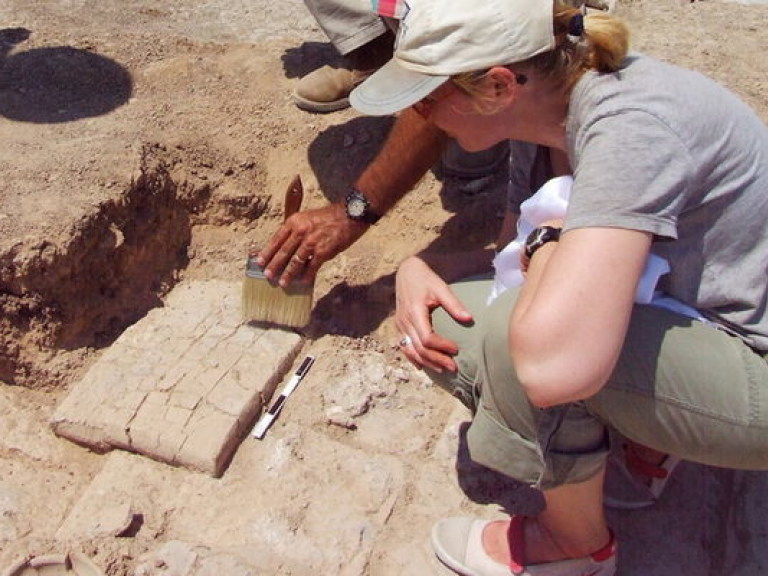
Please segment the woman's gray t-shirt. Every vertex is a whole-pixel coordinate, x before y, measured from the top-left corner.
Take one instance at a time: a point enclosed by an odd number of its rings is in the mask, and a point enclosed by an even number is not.
[[[744,102],[715,82],[695,72],[682,69],[633,53],[620,71],[610,74],[588,73],[573,87],[566,127],[567,149],[574,173],[574,184],[565,221],[565,230],[588,227],[618,227],[652,232],[655,236],[651,251],[669,261],[672,271],[661,279],[660,289],[737,332],[752,347],[766,352],[768,345],[768,128]]]

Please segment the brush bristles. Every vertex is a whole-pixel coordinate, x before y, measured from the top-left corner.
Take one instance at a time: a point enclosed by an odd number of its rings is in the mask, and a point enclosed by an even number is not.
[[[242,301],[242,310],[244,319],[249,322],[268,323],[293,328],[303,327],[309,322],[312,305],[313,293],[313,284],[297,284],[284,288],[272,284],[265,278],[246,277],[243,284]]]

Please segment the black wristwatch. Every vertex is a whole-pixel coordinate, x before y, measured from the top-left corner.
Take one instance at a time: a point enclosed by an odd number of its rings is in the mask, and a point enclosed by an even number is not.
[[[375,224],[382,217],[371,209],[371,204],[364,194],[358,190],[354,189],[345,197],[345,202],[346,214],[350,219],[368,224]]]
[[[560,237],[561,229],[557,227],[547,226],[541,226],[534,229],[527,238],[524,247],[524,252],[527,259],[530,260],[535,252],[544,245],[549,242],[558,241]]]

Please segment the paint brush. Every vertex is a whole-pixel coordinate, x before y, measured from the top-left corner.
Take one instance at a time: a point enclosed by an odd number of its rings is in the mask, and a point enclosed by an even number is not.
[[[256,253],[254,250],[248,257],[242,291],[242,311],[244,319],[249,322],[271,324],[291,328],[303,327],[309,322],[312,305],[313,284],[301,283],[297,278],[284,288],[266,278],[262,267],[256,261]],[[284,206],[285,220],[299,210],[303,199],[303,188],[300,176],[296,175],[286,191]]]

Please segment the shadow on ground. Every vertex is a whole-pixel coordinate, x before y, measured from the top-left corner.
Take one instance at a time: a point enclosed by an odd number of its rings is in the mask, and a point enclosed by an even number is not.
[[[439,194],[442,207],[453,214],[441,226],[440,233],[428,247],[428,251],[441,252],[460,245],[465,250],[483,247],[494,241],[500,227],[506,196],[507,172],[502,169],[479,177],[459,178],[450,175],[440,163],[433,172],[442,185]],[[313,140],[308,149],[308,159],[319,185],[329,202],[340,202],[348,193],[359,175],[377,154],[394,122],[394,117],[360,117],[325,129]],[[368,285],[350,285],[345,280],[333,287],[329,293],[315,303],[312,322],[308,334],[328,333],[356,337],[367,335],[376,330],[392,311],[395,297],[394,274],[378,278]]]
[[[37,48],[11,53],[14,47],[29,38],[30,31],[22,28],[0,29],[0,115],[12,120],[33,123],[62,123],[105,114],[126,103],[131,96],[133,83],[130,75],[124,67],[110,59],[86,50],[63,46]]]
[[[305,42],[297,47],[287,49],[281,57],[285,74],[287,78],[300,78],[316,69],[328,64],[339,67],[342,63],[342,57],[331,43],[309,42]]]
[[[342,124],[331,126],[320,132],[310,144],[307,153],[309,162],[320,188],[330,202],[339,201],[345,197],[360,174],[378,153],[394,122],[394,117],[356,117]]]
[[[352,337],[361,337],[373,333],[389,315],[394,308],[395,294],[394,273],[379,277],[371,284],[359,285],[351,285],[344,281],[337,284],[323,297],[315,303],[312,313],[312,321],[305,335],[315,338],[327,334],[342,335]]]

